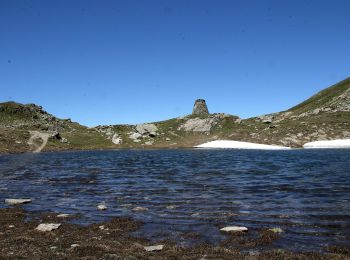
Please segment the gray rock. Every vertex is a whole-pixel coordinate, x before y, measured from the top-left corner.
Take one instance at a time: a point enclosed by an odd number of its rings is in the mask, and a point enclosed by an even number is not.
[[[197,99],[195,102],[192,113],[194,115],[209,115],[209,113],[206,103],[207,102],[203,99]]]
[[[74,215],[70,214],[62,213],[63,214],[59,214],[55,217],[62,218],[68,218]]]
[[[164,248],[164,245],[156,245],[154,246],[145,246],[144,248],[147,252],[160,251]]]
[[[5,199],[5,203],[9,205],[15,205],[24,204],[32,202],[32,200],[30,199]]]
[[[153,134],[157,135],[156,134],[158,130],[157,126],[153,124],[146,123],[144,124],[140,124],[136,125],[136,131],[142,135],[149,134],[153,133]]]
[[[112,137],[112,142],[115,144],[121,144],[122,143],[122,139],[123,138],[119,137],[119,135],[115,133]]]
[[[50,136],[49,138],[52,139],[61,140],[62,138],[59,132],[53,132]]]
[[[230,232],[239,232],[248,231],[248,228],[239,226],[228,226],[220,229],[221,231]]]
[[[274,233],[281,233],[284,231],[282,229],[277,227],[278,228],[272,228],[267,230],[270,231]]]
[[[188,120],[183,124],[179,126],[178,130],[190,131],[197,132],[210,132],[211,129],[217,122],[215,118],[207,118],[203,119],[199,118],[194,118]]]
[[[102,211],[105,210],[107,210],[107,207],[105,203],[101,203],[97,205],[97,208]]]
[[[151,132],[148,134],[150,138],[151,136],[153,138],[157,136],[157,133],[155,132]]]
[[[134,208],[133,207],[133,211],[137,211],[141,212],[144,211],[148,211],[148,208],[138,206]]]
[[[142,137],[143,136],[139,133],[133,133],[129,135],[129,138],[133,140],[136,140]]]
[[[51,231],[58,229],[61,225],[62,224],[50,223],[41,223],[43,224],[39,224],[36,228],[36,230],[44,232],[48,232]]]

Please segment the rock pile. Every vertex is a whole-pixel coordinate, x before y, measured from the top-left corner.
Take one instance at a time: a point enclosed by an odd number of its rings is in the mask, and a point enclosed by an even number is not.
[[[197,99],[195,102],[193,110],[192,115],[209,115],[209,113],[206,103],[207,102],[203,99]]]

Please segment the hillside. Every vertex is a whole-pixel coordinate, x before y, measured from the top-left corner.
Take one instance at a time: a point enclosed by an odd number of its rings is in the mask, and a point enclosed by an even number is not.
[[[209,141],[223,139],[289,146],[294,147],[300,147],[305,143],[311,141],[333,139],[350,138],[350,78],[343,81],[320,92],[298,105],[286,111],[251,118],[243,120],[236,116],[222,113],[210,114],[204,100],[197,100],[192,114],[163,121],[136,125],[119,125],[99,126],[92,128],[85,127],[68,119],[60,119],[46,112],[42,107],[32,104],[25,105],[13,102],[0,103],[0,152],[6,153],[36,151],[39,147],[43,146],[43,151],[93,149],[136,148],[170,148],[191,147]],[[48,136],[47,144],[41,145],[46,141],[44,136]]]
[[[288,110],[288,111],[298,115],[302,114],[306,115],[311,113],[312,114],[317,114],[321,112],[350,112],[350,78],[348,78],[332,86],[321,91],[315,95],[296,106]]]

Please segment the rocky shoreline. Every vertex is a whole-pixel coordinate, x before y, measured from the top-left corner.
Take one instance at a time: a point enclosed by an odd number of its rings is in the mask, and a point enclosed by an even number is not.
[[[333,259],[350,259],[350,249],[333,247],[325,249],[325,253],[309,252],[290,252],[279,249],[272,249],[271,245],[279,238],[280,230],[260,230],[258,236],[254,238],[250,237],[241,227],[240,232],[228,232],[227,239],[218,245],[213,245],[200,243],[190,247],[177,246],[176,241],[162,241],[152,242],[144,238],[132,236],[132,233],[140,228],[143,224],[126,217],[115,217],[108,221],[84,226],[69,223],[71,219],[80,217],[65,214],[49,213],[35,213],[27,212],[19,206],[9,208],[0,208],[0,259],[17,259],[21,258],[40,259]],[[193,237],[193,234],[184,234],[183,236]],[[48,223],[57,225],[44,226]]]

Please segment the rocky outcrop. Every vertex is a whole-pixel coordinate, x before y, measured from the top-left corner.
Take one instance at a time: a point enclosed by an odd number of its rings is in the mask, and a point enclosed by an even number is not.
[[[203,99],[197,99],[195,102],[192,114],[195,115],[209,115],[209,113],[206,103],[207,102]]]
[[[152,137],[155,137],[157,134],[158,129],[156,125],[148,123],[144,123],[146,124],[140,124],[136,125],[136,130],[139,134],[144,135],[148,135]]]
[[[122,144],[122,139],[119,135],[115,133],[112,137],[112,141],[113,143],[119,145],[117,144]]]
[[[198,132],[210,132],[212,128],[217,122],[215,118],[207,118],[203,119],[199,118],[195,118],[187,120],[184,124],[183,124],[179,126],[178,130]]]

